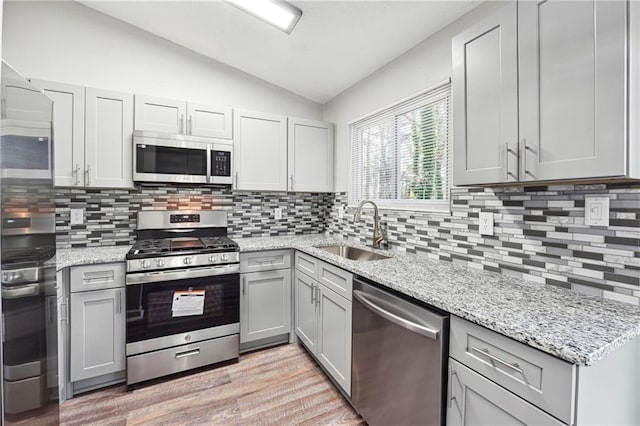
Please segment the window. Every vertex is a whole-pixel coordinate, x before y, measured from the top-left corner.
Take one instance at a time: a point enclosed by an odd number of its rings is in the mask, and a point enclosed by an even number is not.
[[[449,190],[451,183],[450,103],[450,81],[433,88],[355,122],[350,125],[352,150],[351,165],[352,183],[349,197],[350,203],[355,204],[364,199],[373,199],[381,206],[392,208],[427,209],[448,210]]]

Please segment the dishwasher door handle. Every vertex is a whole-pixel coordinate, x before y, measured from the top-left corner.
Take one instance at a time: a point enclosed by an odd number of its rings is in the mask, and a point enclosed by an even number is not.
[[[353,290],[353,296],[367,308],[378,315],[404,328],[434,340],[437,340],[439,335],[440,330],[435,330],[421,325],[390,312],[377,305],[367,298],[366,294],[359,290]]]

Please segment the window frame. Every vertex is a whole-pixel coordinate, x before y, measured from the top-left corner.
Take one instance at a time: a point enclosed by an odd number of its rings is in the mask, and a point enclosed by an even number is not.
[[[358,123],[371,119],[394,108],[399,108],[393,112],[394,124],[397,133],[397,125],[398,116],[416,110],[416,106],[409,103],[417,98],[442,89],[448,84],[449,90],[441,94],[442,98],[448,98],[449,118],[447,125],[448,144],[447,149],[447,173],[446,200],[418,200],[396,199],[372,199],[380,210],[405,211],[424,211],[445,214],[451,212],[451,199],[453,160],[452,110],[451,105],[452,100],[451,79],[449,78],[443,81],[404,98],[389,105],[369,113],[349,122],[349,170],[348,207],[355,208],[361,201],[355,200],[352,196],[354,188],[353,167],[354,163],[353,159],[355,146],[355,132]],[[395,180],[401,179],[396,169]],[[400,145],[396,143],[396,152],[400,149]],[[440,100],[436,96],[432,102]],[[403,103],[408,105],[402,107]]]

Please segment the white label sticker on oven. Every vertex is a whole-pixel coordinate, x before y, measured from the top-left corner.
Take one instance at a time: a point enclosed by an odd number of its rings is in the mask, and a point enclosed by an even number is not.
[[[172,317],[179,317],[195,315],[202,315],[204,310],[205,290],[189,290],[187,291],[175,291],[174,293],[172,305]]]

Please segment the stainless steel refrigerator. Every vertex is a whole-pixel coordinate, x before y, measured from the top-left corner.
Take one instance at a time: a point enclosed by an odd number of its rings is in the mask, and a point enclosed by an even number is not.
[[[0,127],[0,239],[2,334],[1,346],[2,420],[4,425],[27,424],[51,425],[59,423],[57,356],[57,308],[55,261],[55,203],[53,185],[52,101],[3,61],[1,73],[2,97]]]

